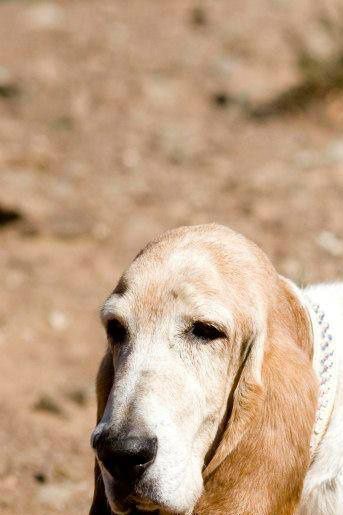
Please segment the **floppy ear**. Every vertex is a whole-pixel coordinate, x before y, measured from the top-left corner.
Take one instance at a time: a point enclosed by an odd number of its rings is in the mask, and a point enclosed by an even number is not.
[[[103,358],[98,371],[96,387],[97,395],[97,423],[99,423],[103,415],[106,406],[107,400],[111,390],[113,382],[113,367],[112,356],[110,352],[107,352]],[[110,508],[106,497],[104,485],[100,469],[96,459],[95,461],[94,474],[94,491],[92,504],[89,515],[112,515],[112,512]]]
[[[251,513],[255,515],[294,515],[300,496],[304,477],[310,461],[309,449],[316,408],[318,387],[311,361],[312,354],[311,329],[309,318],[296,293],[286,280],[279,277],[270,296],[266,326],[256,337],[246,355],[237,376],[231,413],[219,445],[212,460],[204,471],[205,489],[196,510],[199,515],[212,514],[240,515]]]

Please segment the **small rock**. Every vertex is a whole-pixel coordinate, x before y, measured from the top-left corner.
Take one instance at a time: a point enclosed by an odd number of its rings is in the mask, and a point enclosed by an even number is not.
[[[37,496],[40,503],[45,506],[66,513],[67,504],[75,494],[82,494],[86,495],[91,485],[85,481],[76,483],[67,479],[66,481],[40,486]]]
[[[234,60],[228,57],[221,57],[214,61],[212,66],[211,69],[212,73],[219,76],[220,77],[227,77],[231,75],[233,71],[236,64]]]
[[[6,85],[12,82],[12,77],[8,69],[3,66],[0,66],[0,85]]]
[[[333,256],[337,257],[343,255],[343,240],[337,237],[334,233],[327,231],[323,231],[318,235],[317,240],[317,244]]]
[[[228,106],[233,100],[227,93],[223,92],[216,92],[212,97],[212,101],[216,107],[217,106],[219,108],[224,108]]]
[[[341,163],[343,160],[343,140],[335,140],[328,146],[325,153],[326,155],[327,161],[330,163]]]
[[[8,69],[2,66],[0,66],[0,96],[4,98],[11,98],[19,95],[19,89]]]
[[[36,29],[43,29],[48,30],[55,29],[60,27],[63,21],[63,10],[52,2],[42,2],[29,8],[28,13],[28,19],[32,27]]]
[[[63,331],[67,328],[69,324],[68,320],[66,316],[63,312],[56,310],[55,310],[50,313],[49,318],[49,323],[52,329],[56,330],[57,331]]]
[[[190,18],[192,25],[197,26],[205,26],[208,24],[208,20],[206,12],[201,6],[197,6],[192,9]]]
[[[155,73],[147,77],[144,81],[142,86],[145,94],[147,98],[154,106],[160,107],[164,109],[167,107],[171,108],[178,105],[180,92],[177,82],[169,78],[157,73]]]
[[[331,166],[339,164],[343,162],[343,140],[338,139],[330,143],[325,149],[320,151],[312,150],[305,149],[297,153],[294,158],[294,161],[297,166],[302,169],[310,169],[322,166]]]
[[[32,408],[36,411],[41,411],[50,413],[56,415],[60,415],[64,414],[62,409],[56,401],[50,396],[46,394],[43,394],[37,401]]]
[[[104,241],[110,236],[111,232],[110,227],[107,225],[103,223],[97,223],[93,228],[92,233],[95,239],[99,241]]]
[[[37,482],[43,484],[47,482],[47,477],[45,473],[43,472],[38,472],[34,474],[34,478],[36,481]]]
[[[0,206],[0,226],[2,226],[10,224],[19,221],[23,219],[23,216],[20,211],[14,208],[7,207],[3,206]]]
[[[69,482],[64,482],[66,483],[45,485],[41,487],[38,493],[38,499],[41,504],[49,508],[55,509],[60,511],[64,511],[69,500],[74,492],[73,485]]]
[[[292,278],[293,280],[297,280],[302,277],[303,273],[303,268],[301,262],[295,259],[287,258],[282,261],[282,267],[284,274],[288,277]]]
[[[76,388],[69,390],[71,391],[66,392],[66,397],[74,403],[80,406],[84,406],[87,404],[89,396],[87,391],[85,388],[79,387],[80,388]]]
[[[17,97],[19,94],[19,90],[17,86],[16,85],[12,85],[4,86],[0,85],[0,97],[6,98],[10,99],[9,98]]]

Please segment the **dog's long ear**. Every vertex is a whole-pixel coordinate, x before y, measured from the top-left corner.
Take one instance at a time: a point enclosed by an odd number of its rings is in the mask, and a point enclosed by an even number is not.
[[[289,515],[293,514],[299,499],[305,474],[309,464],[309,444],[315,416],[318,387],[311,363],[312,351],[312,334],[309,318],[296,293],[287,281],[280,276],[270,297],[265,330],[260,332],[252,343],[250,352],[246,355],[233,397],[232,411],[215,454],[204,473],[205,492],[195,513],[203,515],[207,513],[232,515],[242,513]]]
[[[96,386],[97,396],[97,424],[101,419],[106,406],[107,400],[111,390],[113,382],[113,364],[111,352],[107,352],[101,362],[97,376],[97,382]],[[104,485],[100,469],[96,459],[95,461],[94,474],[94,489],[93,500],[89,515],[112,515],[112,512],[107,501]]]

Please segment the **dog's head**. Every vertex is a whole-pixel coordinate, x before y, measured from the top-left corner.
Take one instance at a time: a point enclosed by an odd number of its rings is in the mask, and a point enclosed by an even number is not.
[[[101,314],[109,346],[98,377],[98,424],[93,432],[92,439],[108,501],[114,513],[129,513],[132,505],[144,510],[162,509],[172,513],[190,513],[203,491],[203,471],[214,456],[220,460],[220,442],[228,420],[240,402],[233,394],[243,382],[251,394],[263,391],[262,366],[272,310],[276,314],[275,299],[279,299],[286,287],[265,256],[256,246],[227,228],[211,225],[173,230],[148,245],[135,259],[103,306]],[[237,430],[233,438],[241,438]]]

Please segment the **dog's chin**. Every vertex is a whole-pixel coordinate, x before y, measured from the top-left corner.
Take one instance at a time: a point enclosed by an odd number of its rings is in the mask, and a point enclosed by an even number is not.
[[[131,495],[124,500],[117,499],[118,497],[114,498],[110,493],[107,497],[108,497],[108,501],[112,511],[116,515],[128,515],[134,511],[139,510],[140,512],[144,512],[151,513],[159,511],[162,507],[162,506],[153,502],[147,498],[135,495]]]
[[[140,481],[134,484],[116,483],[104,467],[100,466],[104,482],[106,495],[112,511],[116,514],[129,514],[137,509],[143,512],[153,512],[159,510],[171,514],[175,514],[179,515],[191,513],[195,505],[202,493],[203,485],[201,470],[194,469],[183,476],[181,472],[175,483],[175,474],[173,481],[164,477],[164,482],[149,474],[144,474]]]
[[[175,498],[175,503],[171,500],[164,499],[162,495],[154,485],[144,485],[137,484],[128,495],[122,495],[123,490],[116,487],[112,481],[105,481],[105,489],[107,498],[112,511],[116,515],[127,515],[138,510],[142,512],[152,513],[161,510],[165,513],[181,515],[192,512],[193,506],[181,506],[179,502]]]
[[[112,477],[108,474],[106,470],[102,468],[102,474],[105,488],[106,496],[112,512],[116,515],[129,515],[132,511],[137,510],[145,512],[153,512],[161,509],[161,506],[153,500],[156,496],[153,487],[148,488],[148,493],[146,493],[144,489],[139,488],[139,485],[132,486],[124,485],[120,485],[113,481]]]
[[[149,492],[149,498],[146,494],[143,495],[135,491],[124,499],[112,494],[106,488],[108,501],[112,511],[116,515],[127,515],[138,510],[141,512],[145,512],[149,513],[156,512],[162,509],[170,514],[177,513],[181,513],[178,511],[174,511],[172,507],[166,505],[155,500],[158,496],[153,494],[153,492]]]
[[[134,496],[130,497],[130,502],[137,508],[141,511],[146,512],[153,512],[157,511],[161,509],[161,506],[152,502],[151,501],[141,497],[137,497]]]

